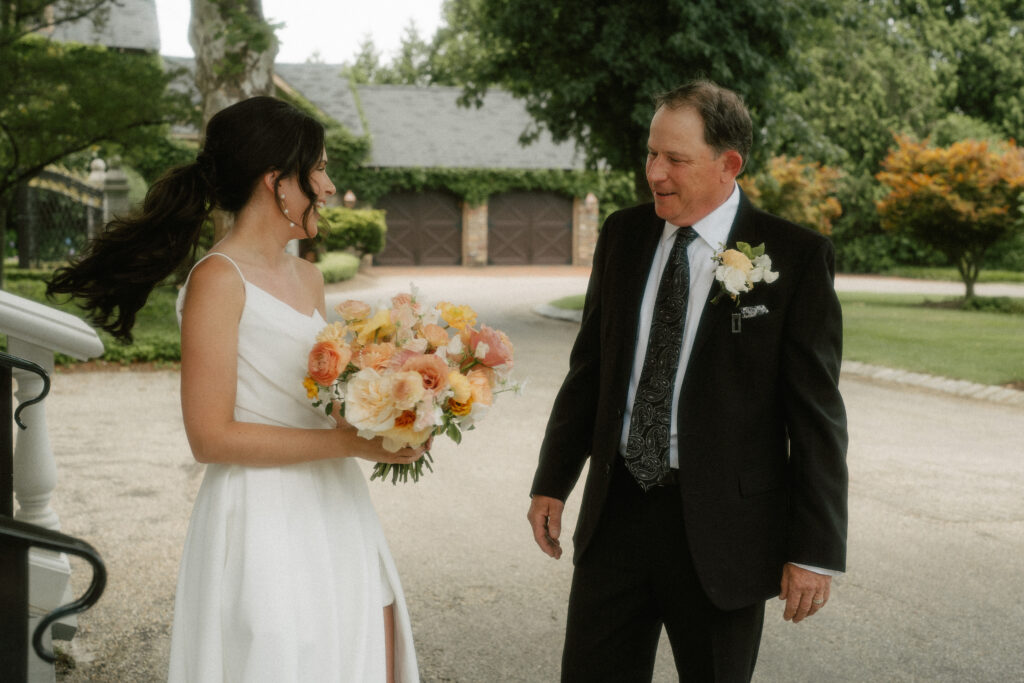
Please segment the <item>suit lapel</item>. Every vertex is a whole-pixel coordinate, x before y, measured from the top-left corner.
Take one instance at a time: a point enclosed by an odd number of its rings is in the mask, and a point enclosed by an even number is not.
[[[716,303],[710,302],[719,291],[719,282],[713,283],[703,309],[688,363],[693,363],[703,346],[715,330],[730,330],[730,316],[737,311],[731,300],[723,298]],[[742,241],[754,245],[758,244],[756,223],[753,219],[753,208],[746,196],[741,191],[739,207],[726,243],[726,248],[734,247],[736,243]]]

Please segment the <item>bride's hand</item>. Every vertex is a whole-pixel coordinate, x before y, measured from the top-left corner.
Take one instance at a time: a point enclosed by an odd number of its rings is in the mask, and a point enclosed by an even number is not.
[[[358,452],[356,456],[372,462],[391,464],[412,464],[421,457],[429,448],[428,444],[424,444],[417,447],[402,448],[396,452],[389,452],[383,448],[378,440],[375,439],[366,443],[366,447]]]

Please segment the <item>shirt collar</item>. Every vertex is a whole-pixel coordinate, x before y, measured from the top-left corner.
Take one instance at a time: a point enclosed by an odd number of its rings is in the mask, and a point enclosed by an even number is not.
[[[725,201],[710,213],[692,226],[694,230],[705,243],[716,251],[725,245],[731,228],[738,211],[740,196],[739,186],[734,183],[733,191]],[[662,240],[669,240],[679,227],[666,221],[663,231]]]

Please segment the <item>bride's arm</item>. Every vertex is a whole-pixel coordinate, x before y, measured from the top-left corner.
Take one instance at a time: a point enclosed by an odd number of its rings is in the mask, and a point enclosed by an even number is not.
[[[379,440],[367,440],[357,436],[354,430],[338,429],[301,429],[242,422],[233,419],[237,374],[238,325],[245,299],[244,286],[233,266],[219,258],[206,260],[193,271],[188,287],[182,321],[181,401],[186,432],[195,460],[205,463],[243,464],[253,466],[275,466],[338,457],[359,457],[378,462],[409,463],[418,458],[423,449],[404,449],[394,454],[381,449]]]

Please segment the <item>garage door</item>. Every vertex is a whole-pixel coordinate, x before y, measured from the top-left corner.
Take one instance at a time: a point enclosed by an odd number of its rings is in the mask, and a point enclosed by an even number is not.
[[[389,194],[376,203],[377,208],[386,210],[387,231],[385,249],[373,259],[378,265],[457,265],[461,263],[462,253],[462,212],[458,201],[454,196],[438,192],[404,192]]]
[[[572,263],[572,199],[552,193],[532,192],[512,192],[491,196],[488,207],[488,260],[490,264],[507,265],[523,265],[530,264],[559,265]]]

